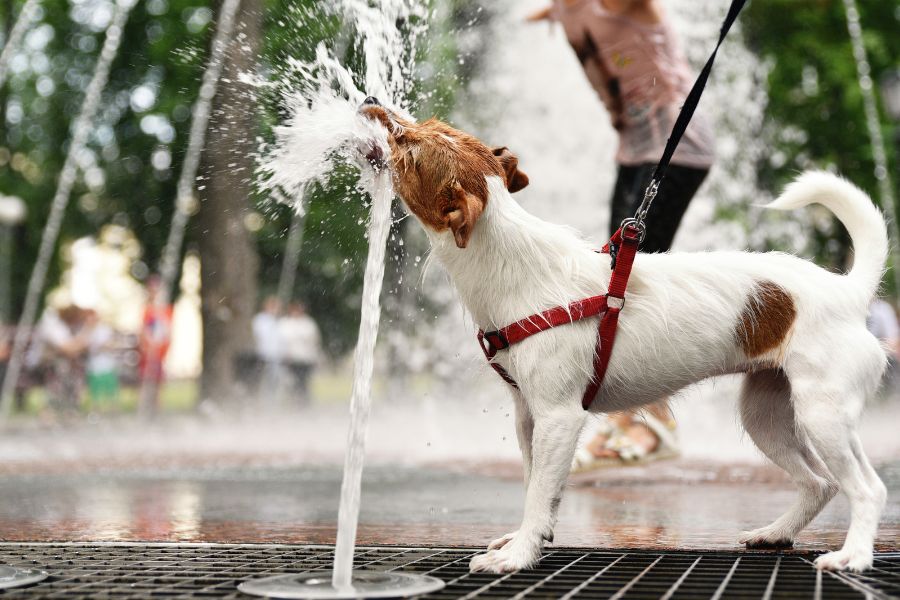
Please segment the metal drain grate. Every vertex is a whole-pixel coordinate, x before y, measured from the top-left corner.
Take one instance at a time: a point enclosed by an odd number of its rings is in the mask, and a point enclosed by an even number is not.
[[[900,598],[900,552],[877,554],[874,570],[861,575],[820,573],[811,566],[812,554],[789,554],[670,552],[563,549],[548,549],[538,569],[501,576],[468,573],[468,560],[477,550],[469,549],[366,547],[358,549],[357,567],[383,570],[398,569],[432,575],[447,582],[446,588],[426,598],[598,598],[650,599],[813,598]],[[257,545],[94,544],[30,544],[0,543],[0,563],[43,568],[50,572],[50,578],[34,586],[0,592],[3,598],[250,598],[236,591],[237,584],[247,579],[282,573],[331,569],[332,548],[319,546]]]

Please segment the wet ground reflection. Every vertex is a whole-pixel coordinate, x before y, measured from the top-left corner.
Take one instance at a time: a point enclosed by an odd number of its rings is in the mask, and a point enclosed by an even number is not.
[[[0,478],[0,539],[20,541],[143,541],[333,543],[340,479],[338,468],[309,466],[288,468],[218,469],[136,471],[71,475],[10,475]],[[557,545],[626,547],[735,548],[739,530],[761,526],[779,515],[793,500],[793,489],[778,472],[762,467],[713,467],[694,464],[670,463],[645,469],[608,471],[596,476],[575,478],[562,504],[556,539]],[[523,494],[514,465],[475,474],[457,465],[455,469],[374,466],[365,475],[360,532],[360,543],[426,545],[480,545],[516,527],[521,514]],[[846,502],[838,497],[801,537],[797,548],[818,549],[841,543],[847,523]],[[900,504],[890,500],[877,543],[881,549],[895,549],[900,531]],[[893,499],[900,493],[900,463],[880,468]]]

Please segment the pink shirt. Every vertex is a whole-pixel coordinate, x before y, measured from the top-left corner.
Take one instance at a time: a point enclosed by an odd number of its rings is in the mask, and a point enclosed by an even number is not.
[[[609,80],[617,80],[621,107],[620,143],[616,159],[621,165],[634,165],[658,162],[682,104],[695,78],[678,44],[674,31],[665,20],[658,24],[644,24],[606,10],[600,0],[577,0],[573,2],[554,0],[552,17],[563,25],[569,42],[580,56],[586,75],[611,113],[618,112],[610,91]],[[714,159],[714,139],[708,122],[698,109],[673,156],[672,163],[697,168],[710,168]]]

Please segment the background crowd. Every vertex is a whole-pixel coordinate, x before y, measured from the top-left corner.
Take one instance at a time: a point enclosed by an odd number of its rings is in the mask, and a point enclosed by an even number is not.
[[[166,383],[166,362],[173,335],[172,306],[160,301],[158,278],[151,278],[144,290],[145,298],[140,330],[136,333],[121,331],[102,319],[95,308],[80,306],[62,289],[49,296],[41,317],[29,336],[24,369],[15,390],[14,409],[19,412],[70,417],[83,413],[136,411],[145,416],[154,416],[161,410],[161,389]],[[303,406],[310,404],[310,377],[320,360],[320,336],[318,327],[300,302],[291,303],[285,311],[276,297],[265,298],[253,322],[254,351],[235,358],[239,385],[268,407]],[[5,374],[15,331],[11,325],[0,326],[0,378]]]

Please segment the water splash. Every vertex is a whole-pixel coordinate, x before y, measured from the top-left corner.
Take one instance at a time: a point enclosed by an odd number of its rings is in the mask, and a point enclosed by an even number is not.
[[[316,47],[314,58],[309,61],[288,57],[273,79],[266,81],[245,80],[258,87],[272,89],[278,94],[289,115],[284,124],[274,128],[275,142],[262,148],[258,174],[260,187],[273,199],[292,206],[298,213],[306,212],[302,202],[307,187],[313,182],[324,182],[339,162],[358,162],[360,145],[376,144],[386,149],[386,137],[382,127],[358,116],[358,107],[366,96],[373,95],[384,105],[410,120],[409,109],[413,101],[414,73],[419,38],[427,29],[427,11],[419,0],[386,0],[373,4],[365,0],[343,0],[330,9],[340,16],[356,37],[356,46],[364,61],[365,76],[361,79],[339,59],[339,50],[323,42]],[[366,189],[373,190],[363,182]]]
[[[360,148],[366,145],[378,145],[387,153],[387,136],[383,127],[371,120],[360,118],[358,107],[366,95],[355,87],[350,72],[329,55],[324,46],[320,45],[317,52],[317,71],[305,64],[296,63],[296,72],[309,73],[317,85],[310,90],[298,90],[289,92],[284,99],[290,115],[284,124],[274,129],[276,141],[270,148],[264,150],[264,157],[258,169],[261,185],[273,199],[291,205],[299,212],[305,211],[301,201],[308,185],[315,182],[325,182],[339,161],[359,162]]]

